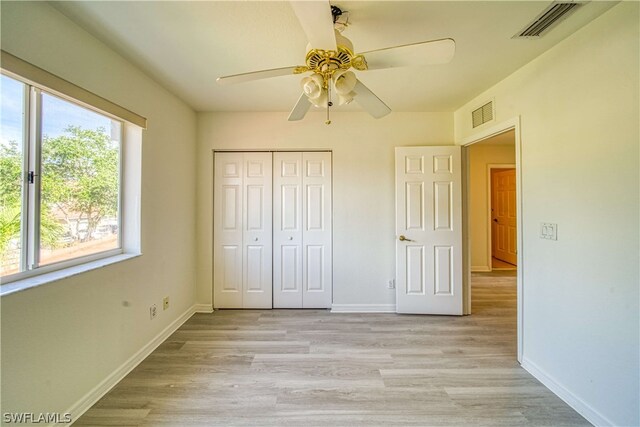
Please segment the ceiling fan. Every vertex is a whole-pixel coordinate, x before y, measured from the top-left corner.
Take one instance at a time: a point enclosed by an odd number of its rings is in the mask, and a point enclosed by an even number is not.
[[[348,25],[348,13],[324,0],[290,1],[290,3],[308,38],[307,53],[304,65],[278,68],[219,77],[216,81],[220,84],[229,84],[294,74],[312,73],[301,80],[302,94],[288,117],[289,121],[301,120],[306,114],[312,104],[321,108],[326,108],[327,116],[326,124],[330,124],[329,111],[336,101],[338,105],[347,104],[354,100],[376,119],[391,113],[391,109],[357,78],[351,68],[360,72],[414,65],[441,64],[450,62],[455,52],[455,42],[450,38],[426,41],[380,49],[355,54],[352,42],[341,34]]]

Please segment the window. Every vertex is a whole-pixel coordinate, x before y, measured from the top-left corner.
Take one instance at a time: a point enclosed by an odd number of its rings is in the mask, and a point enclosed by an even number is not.
[[[16,77],[2,74],[0,78],[1,109],[0,122],[0,273],[3,282],[15,280],[37,272],[42,272],[73,265],[122,252],[121,225],[121,161],[123,121],[85,106]]]

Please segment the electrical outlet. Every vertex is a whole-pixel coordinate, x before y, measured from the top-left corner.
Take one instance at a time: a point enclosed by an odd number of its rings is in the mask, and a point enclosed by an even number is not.
[[[396,288],[395,279],[393,279],[388,281],[388,286],[387,284],[388,289],[394,289]]]
[[[167,310],[169,307],[169,297],[167,296],[163,298],[163,310]]]
[[[150,319],[154,319],[156,317],[157,313],[157,306],[154,304],[150,306]]]

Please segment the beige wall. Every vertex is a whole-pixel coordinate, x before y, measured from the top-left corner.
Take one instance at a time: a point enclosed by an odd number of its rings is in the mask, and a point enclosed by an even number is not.
[[[141,221],[143,256],[4,297],[0,301],[1,314],[2,380],[2,412],[65,412],[195,303],[195,141],[196,115],[189,107],[44,2],[1,2],[1,47],[9,52],[148,118],[148,130],[143,132]],[[166,311],[160,310],[156,319],[149,319],[149,306],[155,303],[159,308],[165,295],[170,296],[172,306]]]
[[[639,425],[638,258],[639,127],[638,94],[639,57],[638,2],[624,2],[454,113],[396,113],[377,121],[362,113],[335,113],[331,127],[324,126],[322,114],[312,114],[300,123],[287,123],[285,113],[199,113],[196,145],[196,117],[191,109],[45,3],[2,2],[2,48],[149,118],[149,129],[144,133],[142,191],[142,257],[3,298],[0,303],[2,326],[2,411],[64,411],[197,301],[211,305],[212,149],[325,148],[334,151],[334,303],[393,304],[396,292],[386,289],[386,281],[394,277],[394,204],[393,147],[407,145],[448,145],[456,141],[474,134],[469,124],[470,109],[484,99],[495,98],[497,122],[521,115],[524,255],[530,268],[524,269],[524,364],[555,383],[556,391],[576,397],[572,403],[594,420],[617,425]],[[172,297],[172,308],[150,322],[147,307],[167,294]],[[558,242],[538,239],[539,222],[558,222]]]
[[[470,125],[470,110],[484,100],[495,98],[496,123],[521,116],[521,147],[523,223],[523,267],[524,365],[566,398],[594,423],[605,425],[639,425],[639,351],[639,170],[639,94],[640,56],[639,2],[624,2],[615,6],[596,20],[455,112],[456,141],[460,142],[474,133]],[[540,222],[558,223],[558,241],[544,240],[538,237]]]
[[[325,125],[323,113],[311,113],[301,122],[287,122],[287,113],[200,113],[198,117],[198,247],[198,303],[212,304],[212,150],[220,149],[333,149],[333,302],[339,304],[395,304],[395,290],[387,290],[387,282],[395,277],[395,232],[394,147],[416,145],[453,145],[453,115],[449,113],[394,113],[377,121],[365,113],[335,113],[330,126]]]
[[[475,144],[469,147],[469,225],[471,257],[471,271],[491,271],[491,251],[489,247],[489,234],[491,230],[489,226],[489,201],[488,164],[510,164],[515,165],[515,143],[508,145],[495,145],[488,142]]]

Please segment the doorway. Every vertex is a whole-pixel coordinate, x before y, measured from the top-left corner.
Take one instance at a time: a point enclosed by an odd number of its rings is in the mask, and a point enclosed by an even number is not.
[[[517,335],[517,361],[522,362],[522,343],[523,319],[522,315],[523,285],[523,259],[521,230],[522,224],[521,206],[522,202],[521,182],[520,143],[520,123],[519,116],[484,129],[460,141],[462,147],[463,171],[463,198],[464,294],[465,314],[473,314],[472,299],[476,306],[482,299],[486,286],[481,289],[474,300],[472,282],[493,283],[502,283],[509,282],[515,296],[515,316]],[[500,170],[512,169],[514,175],[511,184],[515,184],[515,202],[511,200],[512,207],[510,216],[515,218],[512,236],[511,251],[516,257],[514,264],[507,263],[493,266],[493,240],[499,241],[499,237],[493,239],[493,233],[499,233],[492,224],[499,218],[493,217],[491,197],[491,173],[493,169]],[[473,155],[472,150],[478,151],[483,160],[483,166],[479,169],[470,167]],[[502,151],[502,157],[491,156],[491,151]],[[508,225],[502,232],[506,234],[508,246]],[[505,271],[496,271],[503,268],[509,269]],[[505,147],[499,150],[494,147]]]

